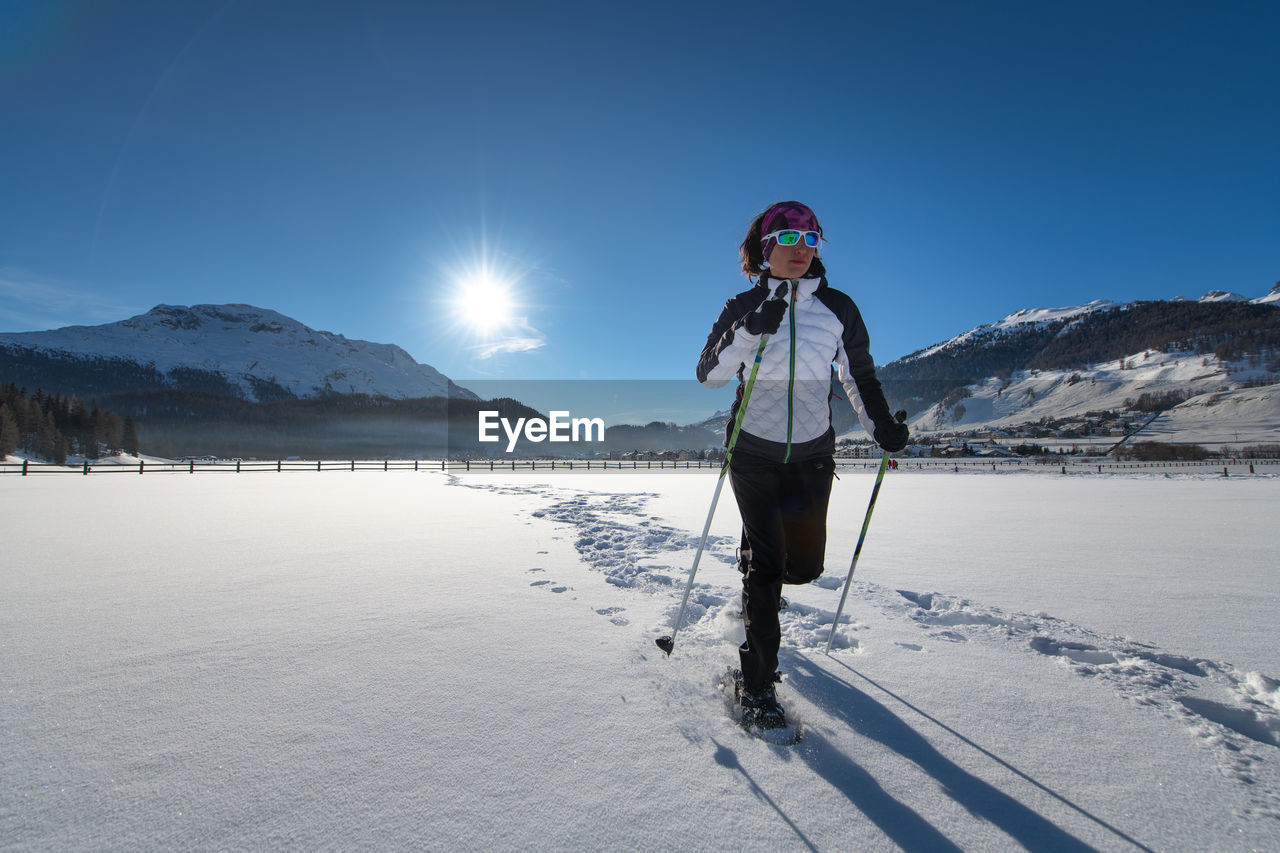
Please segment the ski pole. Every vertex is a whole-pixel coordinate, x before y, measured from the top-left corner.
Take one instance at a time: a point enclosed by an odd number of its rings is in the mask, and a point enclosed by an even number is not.
[[[670,656],[674,648],[675,638],[681,624],[697,570],[708,536],[710,527],[728,469],[732,453],[741,429],[741,425],[769,336],[765,334],[761,338],[748,380],[739,406],[734,425],[726,450],[725,460],[720,471],[710,508],[707,516],[679,609],[670,635],[661,637],[655,640],[657,646]]]
[[[709,530],[728,470],[732,452],[741,428],[741,424],[762,357],[768,337],[763,335],[757,351],[750,376],[741,401],[730,440],[726,448],[726,456],[718,477],[713,497],[686,585],[681,604],[670,635],[658,638],[654,643],[670,657],[674,648],[675,638],[681,624],[700,560],[709,534]]]
[[[859,537],[853,556],[840,601],[833,623],[826,647],[826,654],[830,654],[841,615],[845,606],[851,583],[864,542],[875,505],[890,458],[890,453],[884,452]],[[899,422],[905,421],[906,411],[900,411],[895,416]]]

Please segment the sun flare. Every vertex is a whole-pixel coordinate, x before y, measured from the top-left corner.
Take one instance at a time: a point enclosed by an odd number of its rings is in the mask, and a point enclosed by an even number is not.
[[[506,282],[488,275],[481,275],[458,283],[459,290],[455,303],[461,322],[477,332],[486,333],[496,331],[510,322],[513,306],[511,287]]]

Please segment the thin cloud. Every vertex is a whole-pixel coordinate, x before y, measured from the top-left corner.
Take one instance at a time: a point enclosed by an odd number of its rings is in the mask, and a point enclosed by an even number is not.
[[[475,345],[471,348],[478,359],[488,359],[499,354],[508,353],[529,352],[545,346],[546,338],[544,334],[527,323],[527,318],[518,318],[515,323],[515,334],[506,334],[499,338]]]
[[[138,312],[136,306],[123,305],[91,291],[41,279],[32,275],[12,270],[0,270],[0,323],[6,331],[34,331],[58,328],[70,325],[85,325],[119,321]]]

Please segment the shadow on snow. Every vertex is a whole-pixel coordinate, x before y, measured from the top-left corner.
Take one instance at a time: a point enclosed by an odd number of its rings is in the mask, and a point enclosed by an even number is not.
[[[712,742],[716,747],[714,758],[716,763],[727,769],[736,770],[742,774],[750,786],[754,794],[772,807],[808,849],[817,851],[816,847],[782,809],[764,790],[741,764],[735,752],[712,738]]]
[[[946,794],[970,813],[991,823],[1030,851],[1092,851],[1097,849],[1061,828],[1041,814],[986,781],[970,773],[937,750],[927,739],[884,705],[849,682],[798,655],[791,655],[787,686],[858,733],[880,743],[909,760],[938,782]],[[810,729],[799,755],[820,775],[842,793],[896,844],[906,851],[953,851],[961,849],[915,811],[892,797],[868,772]],[[1063,797],[995,755],[842,662],[830,659],[1028,782],[1139,850],[1150,851],[1146,846]]]

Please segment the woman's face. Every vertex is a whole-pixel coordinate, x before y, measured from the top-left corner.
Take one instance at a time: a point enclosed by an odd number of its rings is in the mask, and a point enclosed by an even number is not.
[[[802,277],[808,270],[818,249],[805,245],[804,241],[800,240],[795,245],[787,246],[776,243],[768,256],[769,268],[769,274],[776,278],[783,278],[790,279]]]

